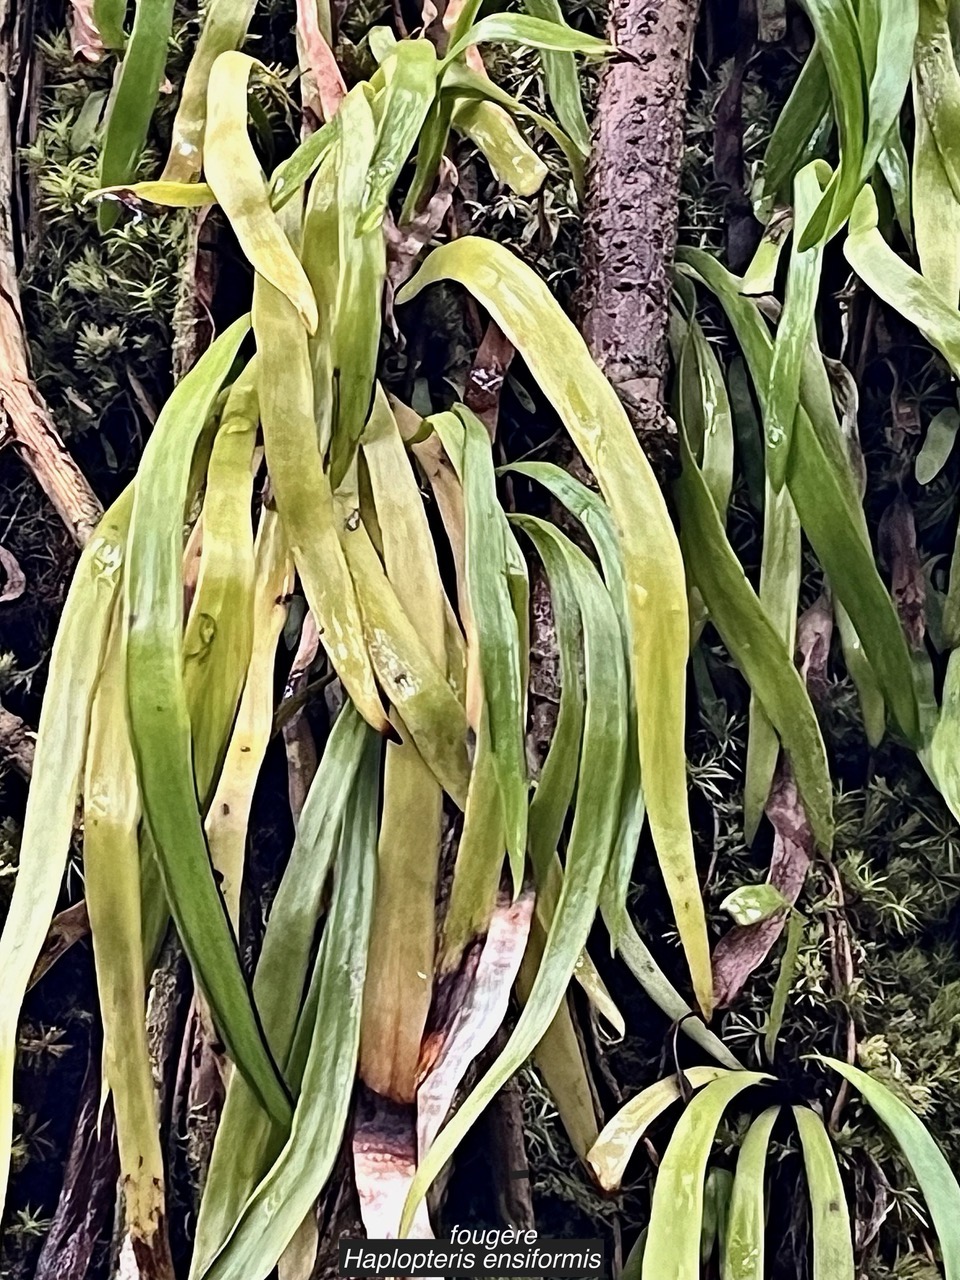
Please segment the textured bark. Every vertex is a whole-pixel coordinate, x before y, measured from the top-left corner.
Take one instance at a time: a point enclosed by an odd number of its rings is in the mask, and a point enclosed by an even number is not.
[[[48,409],[31,378],[18,283],[16,254],[15,157],[22,138],[19,116],[30,74],[29,50],[32,42],[31,5],[13,0],[0,0],[0,82],[5,90],[6,106],[0,110],[0,447],[9,444],[15,447],[28,465],[77,543],[84,544],[101,516],[101,507],[83,474],[61,440]]]
[[[698,0],[610,0],[609,35],[626,56],[606,64],[601,79],[586,202],[583,277],[579,301],[583,332],[594,357],[618,392],[652,461],[662,474],[670,469],[675,433],[662,407],[670,265],[676,241],[686,93]]]

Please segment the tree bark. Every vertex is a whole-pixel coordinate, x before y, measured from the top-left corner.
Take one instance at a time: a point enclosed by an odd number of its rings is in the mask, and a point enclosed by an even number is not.
[[[602,72],[585,209],[583,277],[579,298],[582,329],[595,360],[619,393],[644,446],[661,476],[671,469],[676,434],[662,406],[669,290],[669,269],[676,243],[686,95],[698,0],[610,0],[609,35],[626,56],[608,63]]]
[[[0,447],[9,444],[17,448],[77,543],[83,546],[98,522],[103,510],[81,470],[61,440],[48,409],[30,376],[28,351],[19,292],[16,250],[15,159],[21,138],[17,112],[24,97],[23,83],[28,79],[32,38],[31,5],[13,0],[0,0],[0,82],[7,102],[0,108]]]

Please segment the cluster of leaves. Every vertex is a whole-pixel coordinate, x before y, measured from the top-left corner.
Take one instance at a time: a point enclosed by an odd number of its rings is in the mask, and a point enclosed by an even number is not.
[[[229,325],[175,390],[156,423],[135,481],[114,504],[78,566],[53,657],[15,891],[3,936],[5,973],[23,991],[59,887],[77,790],[83,794],[85,878],[130,1237],[165,1270],[163,1171],[143,1022],[144,986],[170,911],[219,1034],[236,1064],[202,1202],[193,1267],[197,1275],[267,1274],[285,1249],[329,1174],[344,1131],[356,1067],[370,1087],[425,1107],[420,1041],[435,980],[455,977],[467,948],[492,929],[505,850],[519,892],[528,838],[541,897],[521,987],[526,1006],[503,1052],[439,1135],[425,1141],[399,1229],[407,1230],[430,1183],[489,1098],[550,1031],[579,1055],[563,1001],[599,903],[617,939],[634,936],[622,902],[642,810],[635,755],[668,757],[648,778],[647,800],[699,997],[709,1007],[709,970],[688,825],[670,815],[684,808],[682,680],[686,642],[680,558],[664,502],[619,404],[541,281],[504,249],[468,236],[433,252],[398,302],[445,278],[468,286],[519,350],[592,466],[609,503],[550,468],[526,467],[585,523],[603,561],[604,577],[559,529],[533,517],[515,517],[550,577],[563,656],[565,712],[549,770],[529,807],[524,752],[526,566],[498,501],[488,433],[463,405],[423,421],[375,387],[388,201],[412,148],[420,144],[399,227],[414,236],[450,126],[482,139],[486,155],[524,189],[537,160],[509,119],[525,109],[459,58],[487,40],[520,40],[552,54],[552,102],[573,130],[584,131],[571,53],[605,51],[602,43],[551,19],[490,15],[465,6],[441,61],[430,42],[370,36],[380,68],[349,92],[313,65],[320,90],[337,97],[332,119],[276,170],[267,188],[248,134],[248,81],[256,67],[210,13],[178,108],[166,178],[138,186],[116,160],[141,148],[154,103],[131,97],[131,68],[156,55],[155,13],[133,28],[101,147],[101,172],[122,200],[220,205],[255,272],[253,314]],[[290,863],[272,908],[251,999],[233,942],[250,799],[272,726],[273,655],[295,566],[327,660],[353,703],[341,713],[305,802]],[[443,792],[466,814],[439,953],[431,947]],[[459,578],[453,599],[440,582],[413,461],[434,488]],[[184,612],[183,516],[201,532],[199,577]],[[271,491],[249,524],[260,429]],[[387,749],[379,837],[380,887],[374,885],[382,742],[375,729],[401,739]],[[334,890],[318,955],[311,948],[331,866]],[[539,119],[580,171],[583,144]],[[648,962],[646,979],[675,1010],[687,1006]],[[10,1083],[15,1006],[5,1006],[3,1069]],[[690,1033],[724,1053],[700,1024]]]
[[[451,126],[472,140],[525,201],[540,161],[508,119],[530,111],[463,59],[477,43],[515,39],[543,50],[547,93],[567,132],[538,117],[578,177],[583,114],[569,55],[601,46],[556,20],[490,14],[465,5],[440,62],[429,43],[367,32],[369,77],[347,93],[322,57],[323,23],[302,33],[316,82],[338,109],[265,183],[247,124],[268,156],[271,114],[247,87],[255,68],[211,7],[172,127],[173,147],[161,182],[134,183],[156,98],[133,75],[165,51],[162,7],[134,27],[100,147],[100,177],[124,203],[220,204],[255,274],[251,358],[245,317],[225,330],[162,410],[140,469],[80,563],[55,654],[18,886],[2,944],[12,981],[24,985],[55,901],[78,790],[86,809],[85,867],[105,1033],[105,1076],[115,1096],[129,1235],[164,1267],[163,1173],[142,1024],[143,990],[170,910],[217,1029],[236,1065],[201,1207],[194,1275],[266,1274],[289,1244],[329,1173],[345,1128],[355,1066],[373,1091],[421,1106],[458,1031],[429,1025],[430,981],[441,994],[477,938],[493,949],[505,852],[520,914],[527,851],[539,898],[517,983],[524,1009],[504,1051],[439,1134],[427,1127],[399,1229],[413,1226],[428,1185],[498,1086],[532,1053],[573,1143],[604,1187],[615,1187],[644,1128],[691,1086],[703,1086],[682,1117],[658,1176],[642,1274],[694,1276],[719,1240],[725,1273],[744,1278],[762,1270],[765,1153],[778,1118],[775,1105],[744,1129],[734,1182],[706,1166],[726,1106],[770,1077],[745,1070],[698,1021],[683,1029],[724,1064],[651,1085],[597,1136],[586,1066],[569,1023],[566,988],[573,973],[604,1016],[619,1017],[584,950],[596,910],[643,988],[674,1018],[689,1012],[642,944],[626,903],[643,809],[637,755],[659,864],[700,1008],[711,1013],[712,985],[683,780],[683,684],[687,637],[679,553],[661,498],[615,399],[544,286],[504,249],[469,236],[433,251],[400,302],[445,279],[467,287],[508,337],[593,470],[603,497],[536,463],[512,470],[544,486],[584,524],[603,572],[551,523],[500,507],[487,430],[467,408],[419,395],[414,412],[376,387],[381,299],[388,274],[381,228],[409,176],[398,225],[415,236]],[[716,724],[718,702],[702,640],[714,628],[750,685],[743,821],[753,843],[783,750],[795,774],[811,849],[835,844],[832,786],[820,726],[791,655],[803,577],[801,526],[829,577],[838,627],[869,737],[878,742],[887,719],[952,801],[952,699],[931,707],[869,547],[843,400],[850,381],[821,363],[813,317],[824,246],[852,218],[847,255],[872,288],[895,307],[906,267],[880,240],[869,180],[879,164],[907,236],[893,131],[911,69],[911,13],[864,4],[855,30],[811,3],[819,41],[768,148],[762,213],[778,195],[793,207],[794,243],[782,270],[783,224],[775,221],[742,279],[697,247],[682,251],[672,326],[683,471],[675,493],[690,591],[698,694]],[[307,796],[249,997],[234,944],[249,800],[272,723],[273,653],[294,568],[327,657],[348,698]],[[897,1080],[893,1024],[862,1044],[873,1078],[834,1062],[890,1126],[922,1185],[952,1269],[957,1188],[928,1136],[880,1079],[886,1076],[921,1113],[950,1075],[914,1080]],[[558,729],[532,802],[524,759],[528,578],[513,530],[528,538],[550,581],[563,677]],[[854,928],[850,964],[883,973],[868,947],[921,928],[904,861],[837,842]],[[794,1105],[813,1212],[813,1263],[852,1273],[852,1239],[835,1155],[816,1111]],[[792,1006],[838,1001],[870,1035],[870,996],[825,974],[822,958],[831,883],[817,871],[803,899]],[[722,804],[727,754],[693,771],[721,818],[717,890],[744,904],[741,925],[764,924],[784,903],[733,881],[738,852]],[[765,514],[758,595],[737,560],[732,513],[734,424]],[[771,1059],[793,972],[785,962],[762,1026],[731,1014],[729,1043]],[[715,296],[736,332],[739,398],[701,328],[694,285]],[[439,951],[431,940],[445,803],[465,812]],[[951,361],[954,325],[916,278],[905,313]],[[842,136],[838,171],[810,158],[829,135],[810,81],[826,74]],[[430,485],[457,573],[455,590],[442,581],[417,485]],[[870,829],[871,782],[855,827],[865,843],[903,836],[889,816]],[[186,616],[183,599],[184,515],[201,569]],[[565,218],[542,197],[536,215],[542,248],[554,248]],[[679,1204],[703,1214],[704,1240],[672,1238]],[[270,487],[248,528],[261,432]],[[380,732],[389,729],[403,741],[387,748],[379,832]],[[953,1019],[949,985],[929,1017],[942,1033]],[[852,39],[862,79],[853,90],[839,70]],[[954,897],[922,900],[927,924],[947,917]],[[318,955],[310,954],[330,872],[333,888]],[[106,360],[114,337],[102,332],[83,358]],[[930,879],[947,886],[953,873],[931,862]],[[113,237],[116,209],[104,205],[100,224]],[[4,1025],[7,1074],[14,1027]]]

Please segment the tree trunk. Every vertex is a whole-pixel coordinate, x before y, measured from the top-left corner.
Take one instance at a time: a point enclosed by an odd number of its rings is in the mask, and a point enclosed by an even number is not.
[[[661,475],[670,470],[675,434],[662,406],[669,290],[669,268],[676,245],[681,162],[687,86],[698,0],[611,0],[609,36],[626,55],[607,64],[601,78],[585,211],[583,276],[579,300],[582,329],[595,360],[618,391],[645,448]]]

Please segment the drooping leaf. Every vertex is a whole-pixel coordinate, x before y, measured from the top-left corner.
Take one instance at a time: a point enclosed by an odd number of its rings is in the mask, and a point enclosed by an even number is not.
[[[721,1280],[763,1280],[764,1271],[766,1219],[764,1189],[764,1173],[770,1137],[780,1111],[778,1105],[767,1109],[751,1123],[739,1152],[730,1203],[725,1243],[721,1253]]]
[[[832,237],[846,221],[863,180],[861,173],[864,157],[866,105],[864,91],[864,77],[857,20],[852,3],[847,0],[806,0],[805,6],[817,36],[816,47],[824,64],[838,130],[841,163],[800,239],[799,249],[803,251]]]
[[[183,593],[181,575],[184,510],[187,502],[193,451],[218,393],[250,328],[246,315],[225,330],[173,392],[157,422],[141,461],[130,526],[125,606],[128,614],[127,660],[130,725],[140,781],[144,819],[154,843],[167,899],[183,945],[228,1051],[268,1111],[281,1121],[289,1114],[289,1099],[260,1031],[258,1018],[241,970],[234,937],[212,872],[202,827],[192,762],[191,730],[182,662]]]
[[[699,1253],[705,1170],[717,1129],[727,1107],[741,1092],[770,1078],[762,1073],[742,1071],[725,1073],[710,1083],[690,1101],[678,1123],[657,1172],[642,1273],[643,1280],[698,1280],[700,1273]],[[678,1220],[684,1222],[684,1230],[678,1233],[676,1227]]]
[[[392,174],[402,161],[387,140],[391,135],[377,132],[373,111],[360,84],[345,98],[335,119],[340,131],[334,182],[338,240],[337,275],[329,338],[331,381],[328,393],[333,397],[333,420],[329,465],[330,487],[335,491],[347,475],[372,404],[380,335],[381,300],[386,274],[385,241],[376,210],[382,214]],[[408,85],[403,91],[414,103],[399,101],[405,125],[400,151],[412,144],[411,117],[417,110],[420,94]],[[412,65],[420,81],[435,74],[431,65]],[[378,161],[375,149],[383,139]]]
[[[464,709],[446,677],[445,664],[436,662],[406,610],[399,601],[365,526],[356,520],[356,499],[349,491],[339,491],[335,503],[338,534],[359,601],[364,638],[379,681],[393,707],[395,717],[415,744],[428,769],[460,808],[466,799],[469,768],[467,753],[467,723]]]
[[[173,17],[174,0],[138,0],[130,37],[126,45],[118,79],[110,98],[98,173],[100,187],[127,185],[135,176],[150,124],[160,93]],[[108,231],[117,219],[117,205],[102,202],[97,215],[101,231]]]
[[[590,153],[590,131],[583,105],[576,62],[573,53],[544,49],[541,54],[547,92],[552,107],[562,127],[585,157]],[[524,0],[524,6],[531,15],[556,24],[565,22],[559,0]]]
[[[549,136],[562,150],[569,165],[578,189],[582,189],[584,178],[584,163],[582,154],[572,139],[549,118],[536,112],[506,92],[487,77],[480,75],[476,70],[459,62],[455,62],[446,68],[441,83],[441,96],[455,100],[459,98],[486,101],[499,106],[514,116],[528,119]]]
[[[762,176],[763,194],[770,197],[781,196],[788,201],[795,174],[824,150],[834,126],[834,118],[827,67],[816,42],[805,62],[786,102],[778,116],[765,153]]]
[[[362,235],[379,226],[386,211],[387,202],[399,175],[421,131],[437,90],[437,61],[433,44],[428,40],[403,40],[381,64],[387,83],[375,105],[378,116],[376,135],[362,197],[363,209],[356,229]]]
[[[464,99],[457,104],[452,113],[452,124],[455,130],[469,138],[484,156],[497,182],[507,186],[517,194],[524,196],[534,195],[540,190],[550,170],[526,141],[511,117],[504,108],[493,102],[476,99]]]
[[[263,1011],[264,1031],[294,1093],[299,1093],[304,1062],[292,1052],[328,875],[335,858],[355,853],[357,832],[347,827],[358,776],[369,765],[372,735],[355,709],[348,704],[335,723],[299,819],[294,846],[270,913],[253,984],[258,1006]],[[289,1135],[289,1123],[274,1125],[241,1075],[234,1073],[230,1079],[201,1202],[190,1274],[192,1280],[204,1275],[230,1234],[251,1194],[273,1164]]]
[[[798,172],[794,180],[794,235],[787,272],[785,300],[777,329],[770,369],[770,385],[767,397],[768,411],[764,414],[766,473],[773,492],[779,493],[785,480],[794,420],[797,410],[804,357],[814,333],[814,313],[819,292],[822,254],[819,244],[801,252],[799,245],[822,192],[821,169],[829,171],[825,165],[814,162]]]
[[[868,85],[866,108],[867,131],[861,173],[862,180],[869,178],[898,125],[903,103],[910,85],[920,13],[919,0],[872,0],[869,5],[861,4],[859,13],[861,46]]]
[[[922,1191],[939,1239],[946,1280],[956,1280],[960,1273],[960,1187],[941,1150],[919,1118],[885,1086],[868,1074],[849,1064],[825,1056],[823,1061],[853,1085],[894,1138],[908,1163]]]
[[[247,366],[230,389],[210,455],[202,514],[202,549],[199,572],[183,639],[184,690],[191,716],[193,764],[198,794],[205,808],[218,775],[245,680],[253,638],[253,605],[254,555],[251,510],[253,483],[252,463],[259,417],[255,383],[256,363]]]
[[[698,1018],[692,1017],[688,1002],[679,994],[654,959],[639,934],[626,907],[626,898],[645,810],[638,771],[629,740],[618,832],[601,899],[601,911],[613,945],[645,992],[671,1020],[678,1021],[684,1033],[725,1066],[738,1070],[740,1062]],[[596,550],[611,597],[618,603],[622,634],[628,662],[632,651],[621,550],[612,516],[600,497],[564,470],[552,463],[513,463],[508,470],[538,481],[582,523]],[[540,793],[538,788],[531,805],[531,856],[541,847],[539,813],[535,818]],[[564,690],[553,742],[560,747],[566,740],[561,738]],[[571,767],[565,754],[557,757],[557,771]],[[543,828],[552,832],[559,818],[559,802],[552,821]],[[628,725],[628,740],[635,734],[635,724]],[[551,841],[548,836],[542,843],[545,850]]]
[[[917,103],[940,159],[943,170],[956,200],[960,202],[960,148],[957,131],[960,127],[960,75],[955,58],[946,6],[935,0],[919,0],[919,24],[914,47],[914,71]]]
[[[362,759],[346,810],[334,869],[331,905],[292,1050],[302,1056],[301,1085],[288,1138],[267,1173],[245,1204],[223,1247],[202,1274],[205,1280],[265,1280],[297,1231],[329,1177],[341,1145],[353,1090],[359,1045],[361,1007],[376,875],[376,839],[379,742],[367,731]]]
[[[688,638],[684,576],[677,542],[660,489],[615,393],[592,361],[581,337],[535,274],[503,247],[465,236],[433,252],[397,300],[408,300],[430,284],[445,278],[457,279],[475,294],[526,361],[596,477],[617,526],[627,581],[634,683],[638,711],[640,764],[651,828],[699,1002],[706,1013],[712,1006],[709,954],[703,908],[697,881],[687,805],[683,743],[684,676]]]
[[[165,182],[195,184],[204,164],[204,136],[207,119],[207,93],[212,67],[221,53],[241,48],[256,5],[256,0],[210,0],[204,11],[203,24],[181,88],[180,100],[172,128],[170,150],[162,177]]]
[[[682,473],[676,489],[681,519],[681,538],[689,573],[698,587],[712,619],[731,654],[779,734],[792,763],[804,803],[818,842],[828,849],[833,839],[832,788],[822,736],[805,686],[785,645],[771,624],[729,544],[701,474],[681,434]]]
[[[933,284],[915,271],[888,246],[879,232],[876,197],[871,188],[865,187],[858,200],[851,221],[850,232],[844,243],[844,253],[849,263],[868,287],[914,325],[941,354],[956,374],[960,371],[960,315],[955,306],[947,301]]]
[[[16,1033],[20,1007],[55,909],[69,850],[84,761],[90,710],[121,579],[134,488],[130,485],[106,513],[79,560],[64,607],[53,649],[34,755],[33,775],[21,837],[18,872],[0,942],[0,967],[4,976],[4,997],[0,1004],[0,1204],[4,1203],[11,1156],[13,1123],[13,1078],[16,1054]]]
[[[680,1083],[674,1075],[648,1086],[625,1104],[606,1124],[588,1155],[588,1162],[601,1187],[607,1191],[614,1191],[621,1185],[630,1159],[645,1132],[656,1119],[683,1096]],[[683,1073],[686,1085],[693,1091],[716,1080],[727,1077],[731,1072],[723,1068],[702,1066],[687,1069]]]
[[[492,13],[477,22],[460,36],[455,34],[443,62],[444,69],[470,46],[486,43],[517,43],[539,49],[561,53],[579,53],[602,57],[613,52],[612,46],[602,39],[578,31],[563,23],[510,13]]]
[[[291,556],[276,510],[262,509],[255,545],[251,647],[240,703],[215,793],[209,807],[205,828],[211,860],[220,880],[221,891],[234,928],[238,926],[242,877],[246,852],[247,832],[255,787],[273,729],[273,675],[276,663],[276,649],[287,615],[287,602],[295,581]]]
[[[386,749],[383,786],[383,810],[378,845],[378,878],[369,956],[370,979],[364,991],[360,1068],[362,1079],[377,1092],[402,1101],[412,1101],[416,1090],[421,1041],[432,996],[435,942],[435,907],[442,826],[442,792],[413,743],[391,744]],[[445,597],[423,502],[396,421],[380,387],[362,441],[363,458],[370,481],[387,577],[439,667],[445,666]]]
[[[361,713],[372,726],[385,733],[387,725],[365,643],[359,607],[337,534],[332,497],[318,449],[313,409],[313,377],[310,369],[306,335],[290,302],[262,277],[257,279],[254,290],[253,323],[258,345],[259,397],[265,452],[275,498],[310,607],[321,629],[321,638],[332,663]]]
[[[498,781],[508,847],[516,885],[522,878],[527,839],[527,783],[524,741],[525,723],[519,636],[508,588],[504,516],[497,499],[490,439],[481,421],[462,405],[457,412],[464,426],[463,464],[462,468],[466,522],[466,577],[471,613],[476,631],[480,666],[488,718],[493,765]]]
[[[763,536],[759,590],[760,603],[790,654],[794,652],[802,567],[801,527],[788,489],[776,493],[767,481],[765,488]],[[779,738],[756,694],[752,692],[749,710],[747,752],[744,776],[744,835],[748,844],[753,842],[770,794],[779,755]]]
[[[145,1020],[146,990],[140,904],[141,894],[138,831],[140,808],[136,766],[127,728],[122,619],[115,619],[92,709],[84,782],[84,826],[83,855],[85,894],[93,944],[103,1040],[104,1082],[112,1093],[124,1197],[125,1229],[134,1250],[146,1269],[149,1261],[159,1275],[172,1274],[165,1222],[164,1166]]]
[[[436,1139],[417,1172],[407,1200],[400,1232],[405,1231],[420,1200],[487,1103],[535,1048],[552,1023],[590,931],[616,829],[617,812],[605,801],[615,784],[619,793],[627,738],[622,708],[626,685],[622,653],[609,645],[609,634],[617,628],[616,613],[595,569],[583,553],[553,526],[530,517],[515,517],[516,522],[541,549],[551,546],[556,568],[570,573],[580,607],[584,630],[584,663],[587,698],[581,755],[580,784],[567,847],[563,886],[545,944],[543,958],[527,1002],[504,1049]]]
[[[257,64],[253,58],[232,50],[217,56],[209,74],[208,109],[204,155],[204,174],[236,235],[241,248],[254,269],[292,303],[309,333],[317,330],[317,305],[304,270],[272,210],[263,173],[247,132],[247,88],[249,76]]]
[[[960,291],[960,206],[933,134],[915,76],[914,81],[914,104],[915,126],[911,176],[912,210],[916,248],[922,274],[932,287],[938,291],[949,305],[956,306]],[[953,64],[952,54],[948,52],[947,56]]]
[[[888,703],[904,733],[913,741],[918,737],[918,713],[909,654],[900,622],[877,570],[867,532],[858,486],[842,441],[832,403],[825,405],[817,380],[805,368],[801,383],[802,406],[796,418],[786,481],[803,528],[860,637]],[[769,384],[770,334],[754,302],[738,293],[735,279],[713,257],[701,251],[682,249],[677,255],[718,297],[742,347],[763,410],[765,391]],[[849,253],[859,215],[855,212],[844,250]],[[910,270],[889,249],[887,253],[906,271]],[[811,350],[807,361],[819,359]]]
[[[851,1223],[836,1157],[823,1121],[808,1107],[794,1106],[792,1110],[801,1140],[811,1212],[813,1252],[812,1280],[853,1280],[855,1269]]]
[[[203,207],[215,203],[216,199],[214,192],[205,182],[183,183],[161,180],[106,187],[93,191],[88,199],[117,199],[124,203],[135,200],[173,208],[186,208]]]

